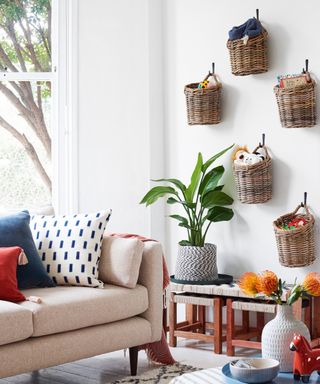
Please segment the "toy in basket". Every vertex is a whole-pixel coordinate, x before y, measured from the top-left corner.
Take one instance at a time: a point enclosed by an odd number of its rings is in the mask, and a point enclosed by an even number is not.
[[[186,96],[187,113],[189,125],[206,125],[217,124],[221,122],[221,94],[222,86],[214,71],[214,63],[212,63],[212,71],[206,76],[204,80],[199,83],[192,83],[185,86],[184,92]]]
[[[233,156],[233,171],[239,200],[243,203],[250,204],[257,204],[266,202],[272,198],[272,168],[271,159],[265,144],[265,134],[262,135],[262,142],[258,146],[251,154],[246,147],[238,147]]]
[[[313,263],[315,259],[314,225],[315,221],[313,215],[311,214],[307,205],[307,194],[305,191],[304,198],[304,202],[298,205],[298,206],[293,212],[283,215],[273,222],[273,224],[278,250],[280,264],[287,267],[300,267],[309,265]],[[304,208],[305,212],[300,214],[299,209]]]
[[[315,82],[311,77],[308,68],[308,58],[306,61],[306,67],[301,74],[295,75],[278,76],[278,83],[274,88],[274,93],[275,93],[279,111],[280,119],[282,127],[287,128],[293,128],[312,127],[316,125],[316,105]]]
[[[319,348],[312,350],[311,346],[304,336],[299,335],[295,335],[293,340],[290,345],[290,350],[295,352],[294,355],[294,367],[293,365],[294,380],[299,380],[301,379],[303,383],[308,383],[310,376],[313,372],[313,371],[317,370],[320,376],[320,350]]]
[[[268,34],[261,24],[259,17],[259,11],[257,8],[256,13],[256,18],[252,18],[248,20],[243,24],[232,28],[229,32],[229,38],[227,42],[227,47],[229,50],[232,73],[237,76],[242,76],[246,75],[263,73],[268,71],[267,40]]]

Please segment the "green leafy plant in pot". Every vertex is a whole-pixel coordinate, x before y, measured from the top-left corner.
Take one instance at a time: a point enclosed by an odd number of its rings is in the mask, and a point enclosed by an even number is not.
[[[156,202],[159,198],[170,195],[167,199],[167,203],[172,205],[177,204],[181,206],[185,212],[184,216],[177,214],[170,215],[170,217],[178,221],[180,227],[186,228],[188,239],[180,241],[175,273],[175,279],[179,280],[198,281],[209,281],[216,280],[218,277],[216,258],[216,245],[205,242],[207,233],[212,223],[231,220],[234,214],[232,209],[225,207],[232,205],[233,200],[230,196],[223,192],[224,185],[220,185],[219,183],[225,171],[223,166],[210,167],[215,161],[233,147],[232,145],[213,156],[204,163],[201,152],[198,155],[197,162],[191,177],[190,184],[187,186],[179,180],[174,178],[154,180],[156,182],[165,182],[170,185],[155,186],[144,196],[140,203],[147,206]]]

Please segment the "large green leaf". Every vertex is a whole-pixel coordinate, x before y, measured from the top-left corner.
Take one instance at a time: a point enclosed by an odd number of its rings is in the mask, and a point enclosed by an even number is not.
[[[225,149],[220,152],[212,157],[204,163],[202,167],[202,171],[204,172],[210,167],[212,163],[229,150],[235,145],[233,143],[232,145]]]
[[[189,202],[193,202],[193,199],[199,183],[200,181],[202,171],[203,161],[202,154],[198,152],[198,157],[197,162],[192,175],[191,178],[190,184],[187,189],[186,192],[186,200]]]
[[[212,190],[213,190],[217,187],[218,183],[222,176],[225,170],[223,166],[219,166],[214,168],[209,172],[208,172],[202,181],[199,187],[199,192],[202,196],[203,195]]]
[[[233,210],[229,208],[219,206],[215,206],[208,211],[207,220],[211,221],[212,222],[228,221],[231,220],[233,218],[234,214]]]
[[[188,224],[188,222],[187,218],[184,217],[176,214],[171,214],[173,215],[168,216],[175,219],[182,223],[187,224]]]
[[[221,191],[210,191],[202,197],[201,201],[203,206],[206,208],[210,208],[216,205],[222,206],[226,205],[230,205],[233,203],[233,199],[225,193]]]
[[[151,181],[157,182],[161,182],[163,181],[168,182],[173,184],[177,187],[183,192],[185,192],[186,188],[186,187],[180,180],[172,178],[167,179],[165,178],[161,179],[159,179],[153,180]]]
[[[178,225],[178,226],[183,227],[189,229],[193,229],[193,227],[191,227],[188,223],[184,223],[180,222]]]
[[[181,201],[172,197],[170,197],[167,199],[167,203],[170,204],[177,204],[175,203],[181,204],[191,209],[195,208],[196,204],[194,203],[190,203],[185,201]]]
[[[143,198],[140,203],[140,204],[144,204],[145,202],[146,206],[147,206],[152,204],[161,197],[162,197],[167,194],[172,194],[177,195],[177,193],[175,189],[171,187],[167,186],[155,186],[157,187],[153,187]]]
[[[179,245],[184,246],[191,246],[191,242],[187,240],[181,240],[179,243]]]

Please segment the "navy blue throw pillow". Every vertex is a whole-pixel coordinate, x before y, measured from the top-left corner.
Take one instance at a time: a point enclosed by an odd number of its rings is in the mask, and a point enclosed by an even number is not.
[[[17,276],[19,289],[23,289],[39,287],[50,287],[55,286],[52,280],[47,274],[41,261],[36,248],[29,225],[30,219],[29,211],[24,211],[14,214],[0,217],[0,247],[20,246],[24,251],[28,260],[28,264],[19,266],[17,270]]]

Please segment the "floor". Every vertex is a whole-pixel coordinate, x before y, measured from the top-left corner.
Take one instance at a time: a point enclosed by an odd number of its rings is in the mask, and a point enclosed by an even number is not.
[[[106,384],[129,375],[129,365],[128,356],[124,357],[124,351],[119,351],[63,365],[58,366],[48,369],[44,369],[34,373],[26,374],[4,379],[0,379],[0,384],[16,383],[25,384]],[[200,342],[186,341],[179,339],[177,348],[172,348],[172,353],[175,359],[182,363],[202,368],[216,367],[222,366],[231,359],[223,355],[215,355],[212,351],[212,345]],[[152,368],[149,364],[144,352],[139,352],[139,358],[138,375]]]

